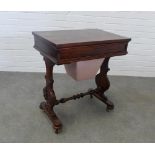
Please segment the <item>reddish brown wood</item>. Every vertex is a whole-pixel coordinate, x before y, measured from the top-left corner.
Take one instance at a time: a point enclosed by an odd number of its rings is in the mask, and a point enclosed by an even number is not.
[[[92,97],[92,95],[96,93],[97,90],[96,89],[92,90],[94,89],[89,89],[88,91],[84,93],[80,93],[67,98],[62,98],[59,100],[57,100],[57,104],[62,103],[64,103],[70,100],[75,100],[83,97],[89,95]]]
[[[108,32],[98,29],[82,29],[80,30],[67,30],[49,31],[42,31],[32,32],[33,34],[34,35],[43,39],[44,40],[46,40],[50,45],[52,42],[52,45],[58,48],[63,48],[67,47],[68,48],[77,46],[90,45],[101,44],[105,43],[120,42],[128,42],[130,39],[126,37],[121,36],[113,33]]]
[[[110,58],[108,57],[109,58],[105,58],[101,66],[100,73],[96,75],[95,82],[96,80],[97,90],[98,90],[97,93],[93,94],[93,95],[99,99],[107,105],[107,111],[115,109],[114,108],[114,107],[113,103],[109,100],[108,99],[105,95],[104,93],[108,90],[110,86],[110,82],[107,76],[107,72],[109,71],[108,63]]]
[[[127,50],[128,42],[132,39],[124,37],[111,33],[96,29],[86,29],[84,30],[69,30],[53,31],[33,32],[35,42],[34,46],[40,53],[44,58],[46,66],[46,75],[45,77],[46,81],[46,85],[43,90],[44,97],[46,101],[40,104],[40,108],[47,114],[49,118],[52,122],[56,133],[58,133],[62,128],[61,122],[57,116],[54,111],[54,106],[60,103],[64,103],[68,101],[73,99],[77,99],[88,95],[92,98],[94,96],[107,105],[107,111],[114,109],[113,103],[106,97],[104,93],[109,89],[110,85],[109,80],[107,76],[107,72],[109,71],[108,64],[110,57],[116,56],[123,55],[127,54]],[[60,65],[74,62],[88,60],[97,59],[99,58],[105,58],[100,70],[100,73],[96,75],[95,81],[97,86],[94,90],[90,90],[84,93],[80,93],[71,97],[65,98],[58,100],[56,98],[55,93],[53,89],[53,82],[54,84],[53,75],[53,68],[55,64]]]
[[[79,61],[81,61],[95,59],[106,57],[109,57],[123,55],[127,54],[126,48],[127,44],[126,42],[122,43],[107,43],[95,45],[91,45],[87,46],[86,45],[74,47],[66,48],[61,48],[59,51],[59,63],[62,64],[74,62]]]
[[[116,56],[123,55],[127,54],[127,47],[128,43],[130,40],[130,38],[123,37],[115,34],[96,29],[86,29],[84,30],[69,30],[53,31],[33,32],[35,42],[34,47],[35,48],[45,57],[46,57],[53,62],[58,65],[71,63],[74,62],[88,60],[96,59],[106,57],[111,57]]]
[[[46,73],[45,77],[46,81],[46,85],[44,89],[43,90],[44,95],[46,102],[42,102],[40,105],[40,107],[47,115],[52,122],[53,124],[53,128],[55,129],[55,133],[57,133],[61,130],[62,126],[61,122],[55,113],[53,107],[54,109],[54,107],[57,103],[57,102],[54,90],[53,89],[53,82],[54,84],[53,75],[53,69],[54,63],[53,63],[46,58],[44,58],[45,63],[46,67]]]

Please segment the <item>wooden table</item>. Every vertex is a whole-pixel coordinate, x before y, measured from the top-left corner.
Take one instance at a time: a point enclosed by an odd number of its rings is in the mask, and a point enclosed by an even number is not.
[[[45,63],[46,67],[46,73],[45,77],[46,81],[46,85],[43,89],[44,99],[45,97],[46,102],[42,102],[39,107],[46,113],[53,124],[53,128],[55,129],[55,134],[62,130],[62,124],[60,120],[55,113],[53,109],[54,106],[60,103],[64,103],[69,100],[76,99],[88,95],[97,97],[100,100],[105,103],[107,107],[107,111],[114,109],[114,105],[103,93],[110,88],[110,83],[107,76],[107,72],[109,71],[108,64],[110,57],[123,55],[127,54],[127,50],[128,42],[132,39],[124,37],[111,33],[97,29],[86,29],[82,30],[70,30],[50,31],[46,31],[32,32],[35,41],[34,48],[37,49],[44,58]],[[53,79],[53,69],[54,65],[60,65],[67,64],[75,62],[96,59],[105,58],[102,64],[100,69],[100,73],[96,75],[95,80],[97,86],[95,89],[91,89],[84,93],[80,93],[71,97],[65,98],[58,100],[57,101],[55,93],[53,87],[54,80]]]

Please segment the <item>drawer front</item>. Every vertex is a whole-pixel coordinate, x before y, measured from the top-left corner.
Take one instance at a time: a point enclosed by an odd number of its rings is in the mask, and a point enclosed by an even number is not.
[[[82,60],[95,59],[105,57],[118,55],[118,52],[120,55],[124,55],[122,54],[126,53],[127,47],[127,43],[121,42],[123,43],[112,43],[100,45],[81,46],[76,47],[64,48],[60,49],[59,58],[60,63],[64,63],[78,61]]]

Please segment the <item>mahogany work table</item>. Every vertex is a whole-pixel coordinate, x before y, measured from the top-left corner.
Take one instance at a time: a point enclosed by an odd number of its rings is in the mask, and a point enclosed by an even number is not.
[[[60,120],[54,111],[54,106],[60,103],[64,103],[69,100],[76,99],[83,97],[89,94],[91,98],[94,96],[106,104],[107,107],[106,110],[109,111],[114,109],[114,105],[103,93],[110,88],[110,83],[107,76],[107,72],[109,71],[108,64],[110,57],[123,55],[127,54],[127,49],[128,43],[131,39],[101,30],[97,29],[84,29],[82,30],[69,30],[51,31],[47,31],[31,32],[34,36],[34,42],[35,40],[34,48],[37,49],[44,58],[45,63],[46,67],[46,73],[45,77],[46,81],[46,85],[43,89],[44,97],[46,101],[40,104],[40,108],[47,114],[49,118],[52,122],[56,134],[62,129],[62,124]],[[94,89],[90,89],[86,92],[71,96],[73,97],[64,98],[57,100],[53,87],[54,80],[53,79],[53,69],[54,65],[58,65],[69,64],[74,62],[90,60],[97,59],[101,58],[105,58],[100,68],[100,72],[96,75],[95,80],[97,87]]]

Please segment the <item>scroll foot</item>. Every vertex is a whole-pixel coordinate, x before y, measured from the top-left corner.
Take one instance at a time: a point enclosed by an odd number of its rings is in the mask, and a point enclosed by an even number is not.
[[[60,132],[62,129],[62,124],[60,120],[57,116],[52,108],[53,107],[49,104],[45,102],[42,102],[40,105],[40,109],[42,109],[46,114],[52,122],[53,123],[53,127],[55,131],[56,134],[60,133]]]
[[[105,95],[101,95],[97,93],[94,93],[96,94],[92,94],[101,101],[106,104],[107,107],[106,110],[108,112],[114,109],[114,105]]]

